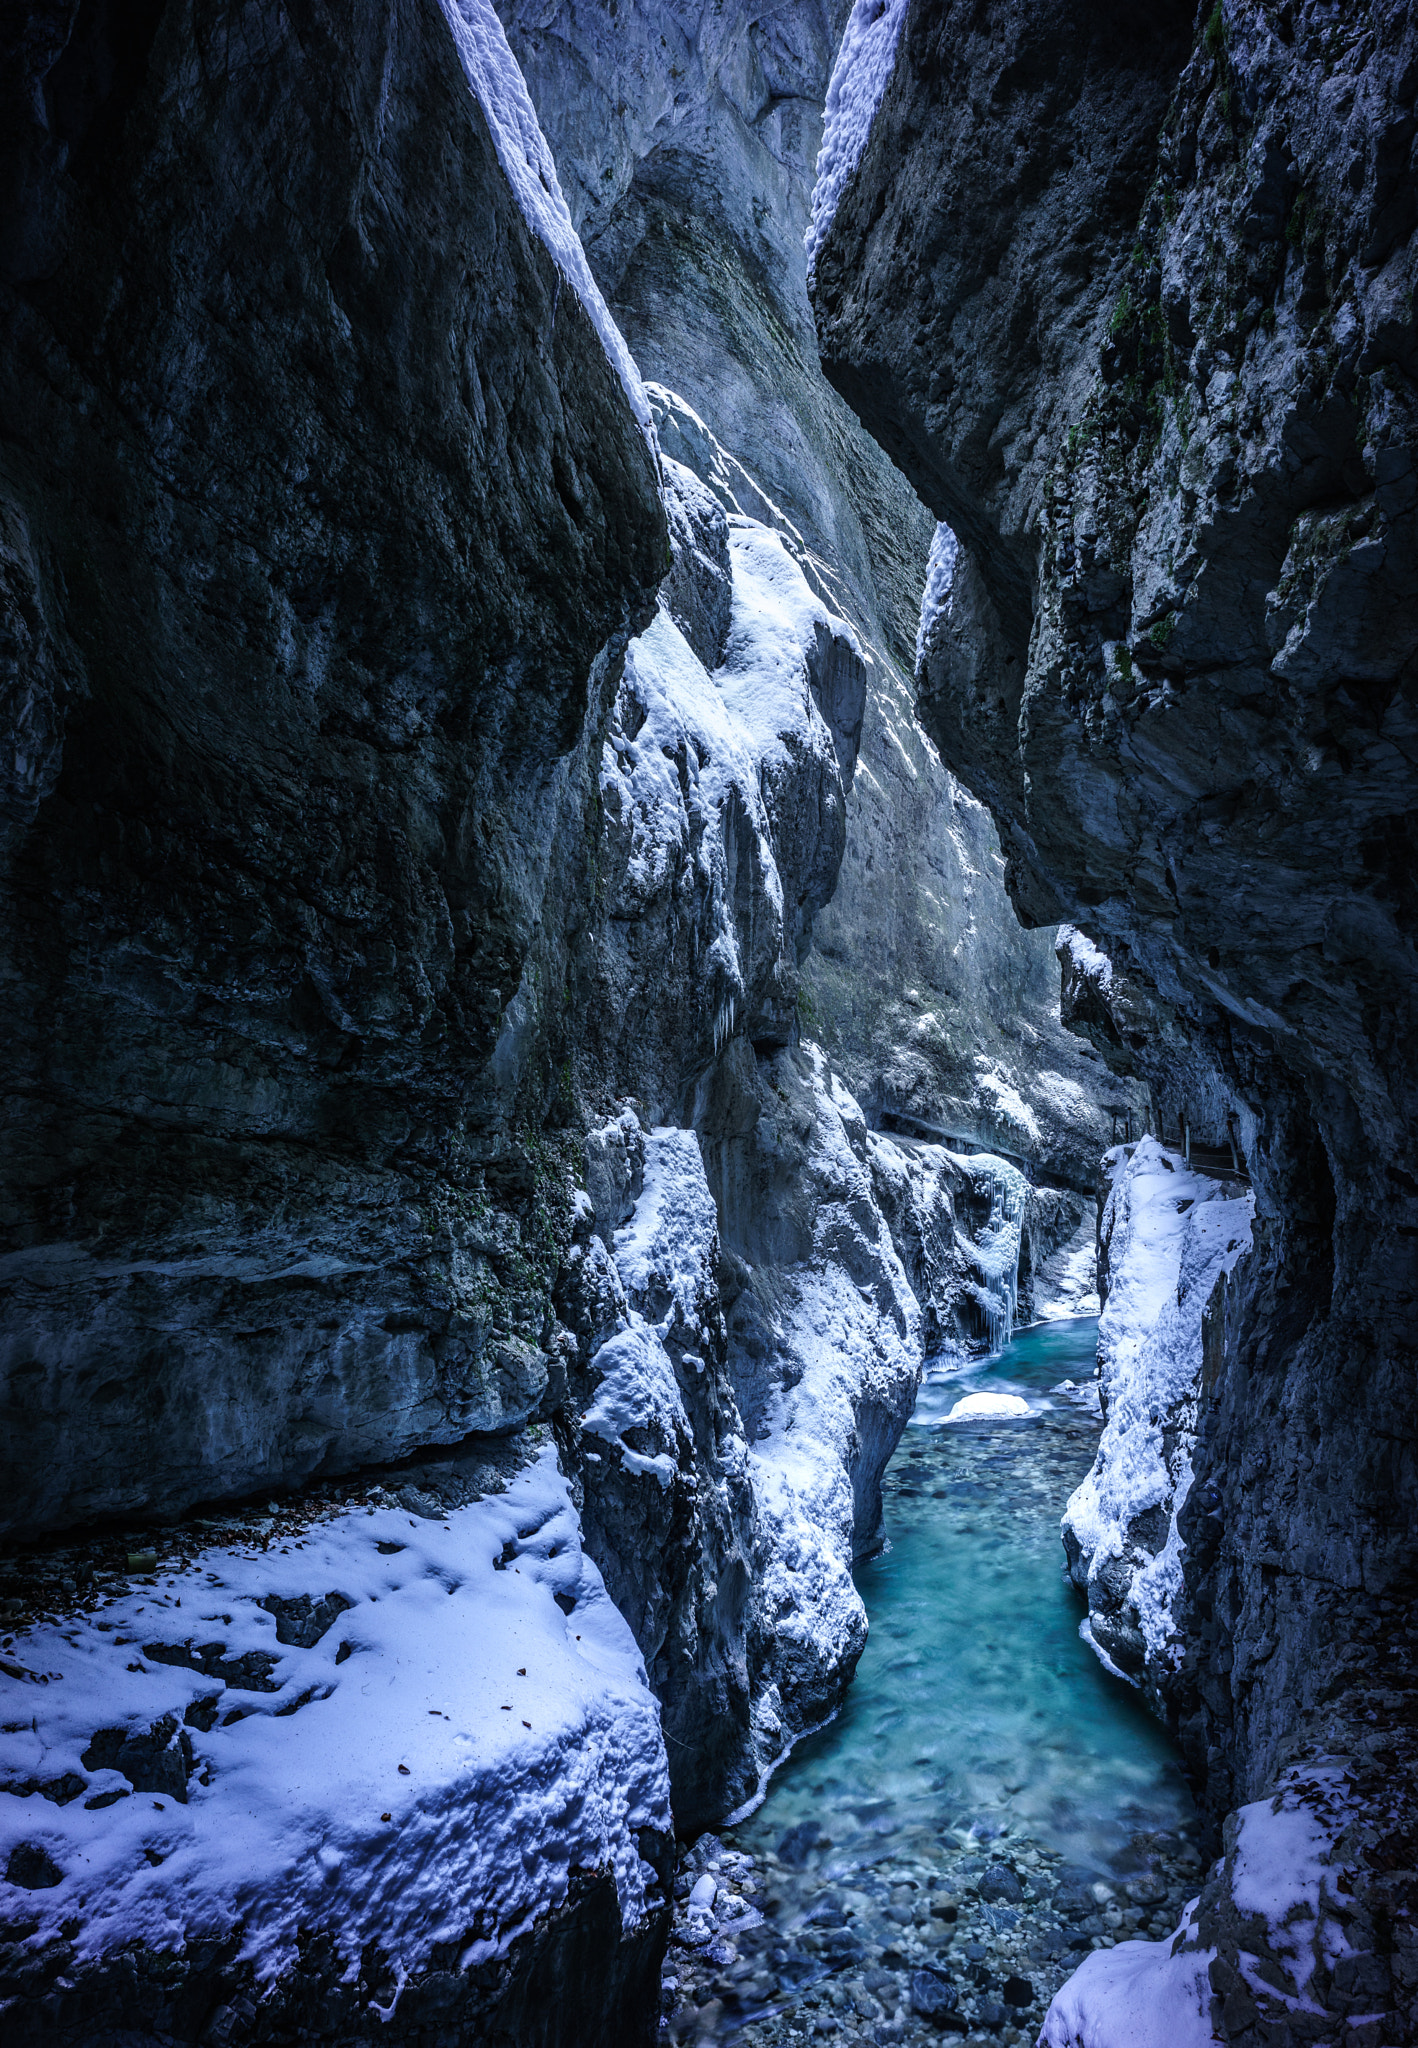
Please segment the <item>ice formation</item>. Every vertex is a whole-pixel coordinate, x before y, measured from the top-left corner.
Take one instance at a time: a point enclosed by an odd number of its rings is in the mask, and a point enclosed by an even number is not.
[[[548,1447],[507,1488],[436,1519],[385,1507],[338,1512],[276,1549],[213,1549],[84,1615],[33,1629],[22,1642],[30,1683],[17,1682],[0,1743],[0,1868],[24,1848],[48,1858],[58,1877],[36,1889],[2,1888],[10,1917],[34,1925],[27,1945],[39,1950],[65,1927],[80,1962],[136,1941],[160,1951],[236,1931],[261,1983],[280,1976],[305,1930],[326,1932],[356,1975],[362,1944],[376,1937],[404,1977],[424,1966],[435,1944],[461,1940],[465,1967],[502,1952],[535,1918],[564,1899],[576,1868],[611,1871],[627,1926],[640,1919],[652,1873],[639,1855],[638,1831],[672,1829],[660,1718],[635,1642],[581,1546],[578,1516]],[[292,1633],[281,1604],[310,1623]]]
[[[877,109],[894,67],[897,45],[907,10],[907,0],[855,0],[837,55],[826,96],[823,137],[817,163],[809,224],[805,236],[809,278],[813,273],[817,253],[829,229],[843,191],[861,157]]]
[[[1022,1171],[1006,1160],[991,1154],[949,1155],[972,1175],[988,1174],[991,1186],[991,1204],[987,1222],[974,1241],[974,1252],[984,1277],[979,1306],[992,1352],[1001,1351],[1011,1338],[1018,1309],[1018,1271],[1023,1223],[1030,1185]]]
[[[1132,1609],[1148,1657],[1173,1654],[1172,1604],[1181,1586],[1182,1545],[1176,1516],[1191,1484],[1196,1399],[1202,1370],[1202,1320],[1214,1289],[1250,1248],[1254,1200],[1251,1192],[1187,1169],[1181,1156],[1147,1136],[1133,1148],[1119,1147],[1105,1156],[1113,1183],[1101,1223],[1109,1270],[1108,1297],[1099,1324],[1100,1377],[1107,1419],[1095,1463],[1068,1503],[1063,1522],[1086,1570],[1092,1616],[1084,1626],[1090,1641],[1111,1664],[1106,1641],[1099,1643],[1102,1576],[1113,1560],[1125,1559],[1130,1583],[1123,1607]],[[1135,1525],[1153,1509],[1161,1510],[1163,1524],[1143,1539]]]
[[[528,90],[491,0],[440,0],[470,85],[489,124],[498,156],[526,221],[548,249],[585,308],[626,391],[636,419],[653,449],[655,440],[650,406],[638,369],[594,279],[564,198],[552,153],[543,134]]]
[[[928,555],[926,583],[923,590],[915,653],[916,668],[920,667],[936,620],[948,605],[959,554],[958,542],[952,530],[945,523],[937,524]]]

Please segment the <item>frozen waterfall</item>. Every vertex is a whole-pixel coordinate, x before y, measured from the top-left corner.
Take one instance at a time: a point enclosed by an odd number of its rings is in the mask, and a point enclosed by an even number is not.
[[[976,1298],[992,1353],[999,1353],[1011,1339],[1018,1305],[1018,1271],[1023,1221],[1030,1185],[1022,1170],[995,1154],[979,1154],[958,1160],[975,1177],[989,1179],[991,1196],[988,1220],[973,1240],[973,1253],[984,1280]]]

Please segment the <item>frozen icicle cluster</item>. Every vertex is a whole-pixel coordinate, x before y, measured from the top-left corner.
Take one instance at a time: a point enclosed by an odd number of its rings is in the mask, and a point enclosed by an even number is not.
[[[625,388],[636,419],[653,449],[655,440],[649,404],[638,369],[592,275],[560,186],[553,156],[540,127],[527,87],[490,0],[440,0],[473,92],[489,124],[498,155],[525,219],[547,248],[584,305]]]
[[[810,221],[805,236],[809,278],[813,274],[817,252],[830,227],[844,189],[862,155],[876,111],[890,77],[908,0],[857,0],[849,17],[828,87],[825,110],[823,138],[817,163]]]

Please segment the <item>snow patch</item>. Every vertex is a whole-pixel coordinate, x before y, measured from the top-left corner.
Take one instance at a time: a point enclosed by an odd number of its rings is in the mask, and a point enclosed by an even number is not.
[[[465,1941],[464,1967],[504,1952],[517,1933],[565,1898],[574,1869],[611,1871],[627,1927],[643,1916],[651,1873],[638,1852],[638,1830],[672,1831],[665,1749],[640,1653],[582,1545],[569,1489],[548,1447],[499,1495],[417,1522],[398,1508],[342,1512],[276,1551],[207,1549],[189,1565],[63,1624],[36,1628],[15,1646],[24,1664],[63,1682],[11,1685],[11,1712],[0,1736],[0,1773],[11,1788],[75,1775],[83,1792],[60,1806],[37,1792],[0,1791],[0,1870],[22,1842],[42,1848],[62,1873],[58,1885],[31,1891],[0,1881],[0,1915],[36,1925],[28,1945],[38,1950],[71,1921],[77,1960],[91,1961],[127,1942],[164,1950],[241,1931],[241,1952],[267,1984],[295,1961],[304,1930],[327,1933],[354,1978],[364,1943],[376,1938],[398,1973],[416,1973],[439,1942]],[[324,1601],[334,1592],[345,1604],[310,1648],[281,1642],[267,1599]],[[114,1760],[127,1737],[147,1738],[165,1760],[165,1792],[136,1790]]]
[[[1052,2001],[1040,2039],[1045,2048],[1220,2048],[1210,2020],[1214,1999],[1209,1967],[1222,1954],[1221,1979],[1238,1974],[1259,2006],[1262,2031],[1289,2032],[1286,2020],[1297,2020],[1304,2039],[1330,2037],[1324,2005],[1315,1997],[1315,1973],[1326,1983],[1338,1963],[1355,1952],[1344,1930],[1353,1910],[1345,1836],[1357,1811],[1345,1773],[1335,1764],[1319,1761],[1289,1767],[1272,1796],[1243,1806],[1225,1822],[1226,1852],[1199,1899],[1190,1902],[1176,1931],[1161,1942],[1130,1941],[1089,1955]]]
[[[1193,1900],[1176,1935],[1164,1943],[1129,1941],[1091,1953],[1053,1998],[1040,2037],[1040,2048],[1221,2048],[1210,2023],[1211,1989],[1207,1971],[1215,1951],[1187,1945],[1197,1904]]]
[[[1068,951],[1081,979],[1093,981],[1100,991],[1106,990],[1111,984],[1113,973],[1112,962],[1097,944],[1072,925],[1061,925],[1056,932],[1056,951]]]
[[[1097,1611],[1100,1574],[1112,1560],[1125,1557],[1133,1568],[1128,1598],[1150,1658],[1177,1656],[1171,1609],[1181,1586],[1182,1545],[1176,1518],[1192,1481],[1191,1451],[1202,1363],[1203,1316],[1219,1277],[1232,1271],[1251,1246],[1254,1197],[1186,1167],[1182,1157],[1147,1136],[1130,1151],[1120,1146],[1105,1157],[1113,1178],[1101,1228],[1109,1265],[1109,1292],[1099,1325],[1100,1378],[1107,1417],[1094,1466],[1068,1503],[1063,1521],[1086,1561],[1095,1632],[1107,1634]],[[1159,1549],[1139,1544],[1130,1532],[1136,1519],[1155,1507],[1164,1510],[1168,1532]],[[1176,1440],[1169,1463],[1164,1431]]]
[[[947,610],[953,586],[959,553],[958,541],[950,528],[942,523],[937,525],[929,551],[925,586],[922,597],[914,663],[919,672],[934,627],[939,617]]]
[[[829,229],[844,190],[861,157],[878,106],[894,68],[898,40],[907,9],[907,0],[854,0],[829,83],[825,105],[823,137],[817,162],[810,221],[805,236],[809,282],[814,274],[817,253]]]

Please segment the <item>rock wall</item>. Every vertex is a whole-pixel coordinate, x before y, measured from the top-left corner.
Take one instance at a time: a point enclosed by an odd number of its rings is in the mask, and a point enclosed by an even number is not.
[[[647,398],[589,275],[533,112],[487,0],[405,0],[355,23],[325,7],[175,0],[130,12],[33,4],[7,22],[0,534],[8,749],[0,920],[7,1140],[0,1312],[16,1655],[1,1800],[6,2021],[37,2039],[441,2038],[450,2027],[549,2043],[646,2037],[663,1938],[665,1844],[754,1797],[776,1758],[838,1702],[866,1638],[851,1563],[881,1539],[880,1475],[911,1409],[924,1347],[990,1326],[1019,1245],[1026,1293],[1083,1224],[1082,1164],[1103,1133],[1098,1058],[1068,1046],[1052,994],[1050,948],[1009,923],[991,831],[910,718],[904,679],[930,521],[817,372],[799,246],[833,19],[810,5],[673,38],[663,10],[561,42],[624,110],[607,130],[614,177],[558,139],[573,207],[657,384]],[[897,1116],[1036,1146],[1061,1185],[1029,1196],[1015,1167],[879,1134],[811,1037],[816,1027]],[[860,1006],[874,873],[918,842]],[[814,1022],[813,939],[852,846],[853,876]],[[893,1067],[901,960],[922,962],[912,1055]],[[543,1655],[541,1706],[517,1715],[511,1647]],[[383,1723],[361,1722],[364,1672],[398,1692]],[[277,1832],[232,1850],[244,1798]]]
[[[740,4],[708,11],[667,0],[627,0],[612,19],[597,8],[500,0],[499,8],[541,114],[592,266],[645,374],[687,402],[661,430],[665,449],[717,488],[723,503],[786,531],[816,589],[857,628],[867,663],[867,688],[841,868],[802,978],[802,1016],[874,1124],[893,1103],[938,1132],[1027,1155],[1046,1174],[1086,1191],[1112,1130],[1099,1102],[1142,1102],[1134,1083],[1108,1075],[1058,1023],[1058,978],[1046,936],[1022,932],[1002,888],[1003,863],[989,814],[949,773],[916,716],[911,676],[931,524],[918,498],[822,376],[807,289],[804,244],[827,81],[847,10],[843,0],[793,0],[767,14]],[[692,420],[707,428],[722,453],[717,463]]]
[[[584,852],[596,801],[584,737],[605,718],[629,633],[648,618],[667,545],[652,460],[590,321],[517,209],[436,7],[401,4],[352,26],[317,5],[286,15],[193,4],[160,10],[143,70],[74,129],[107,48],[99,18],[35,84],[51,125],[34,133],[27,189],[38,225],[13,256],[3,304],[8,702],[13,738],[3,917],[7,1137],[4,1355],[13,1477],[6,1520],[18,1530],[229,1495],[524,1421],[541,1404],[555,1236],[536,1236],[541,1169],[514,1132],[541,1123],[554,1064],[545,1018],[517,1044],[507,1022],[529,964],[545,978],[591,900]]]
[[[963,565],[923,649],[922,716],[948,763],[994,810],[1022,915],[1073,924],[1111,962],[1121,1003],[1086,998],[1117,1065],[1146,1075],[1168,1134],[1194,1102],[1212,1145],[1240,1136],[1256,1192],[1256,1251],[1212,1302],[1193,1484],[1182,1512],[1184,1668],[1161,1688],[1215,1813],[1258,1795],[1300,1754],[1338,1755],[1365,1785],[1412,1783],[1413,1646],[1403,1618],[1414,1581],[1412,1416],[1412,1150],[1413,917],[1406,881],[1415,777],[1413,144],[1418,28],[1408,5],[1344,10],[1226,0],[1214,10],[1156,9],[1124,35],[1111,10],[1010,5],[979,24],[966,8],[911,8],[871,135],[818,257],[816,303],[827,373],[961,541]],[[1379,1948],[1370,1992],[1386,2038],[1413,2037],[1415,1969],[1405,1930],[1415,1832],[1385,1803],[1350,1878]],[[1243,2007],[1229,2017],[1211,2014],[1226,2038],[1248,2038]],[[1350,2009],[1336,1978],[1323,1993],[1334,2018]]]

